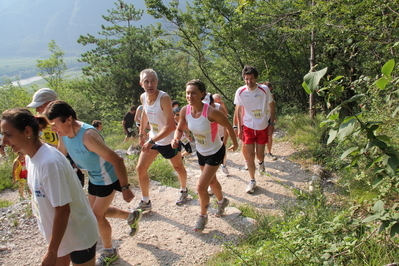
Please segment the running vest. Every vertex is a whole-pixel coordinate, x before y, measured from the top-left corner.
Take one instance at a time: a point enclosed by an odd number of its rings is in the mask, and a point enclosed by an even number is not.
[[[149,133],[150,138],[152,138],[159,133],[166,124],[166,118],[163,111],[161,107],[160,98],[166,93],[160,90],[157,98],[153,104],[154,105],[149,105],[146,100],[146,93],[144,93],[143,100],[144,104],[143,107],[145,111],[148,118],[148,120],[151,129]],[[156,141],[156,144],[159,145],[163,146],[170,145],[172,140],[174,136],[174,132],[171,132],[168,136],[163,139]]]
[[[204,104],[204,105],[200,118],[194,118],[191,114],[191,105],[186,105],[186,120],[188,124],[188,127],[193,134],[195,138],[196,148],[199,153],[204,156],[209,156],[214,154],[219,151],[223,144],[218,134],[218,123],[214,122],[210,122],[208,119],[208,112],[209,104]]]
[[[67,136],[62,136],[62,139],[69,154],[77,166],[81,169],[85,169],[88,171],[90,182],[96,185],[109,185],[113,183],[118,180],[114,168],[112,164],[105,160],[95,153],[88,150],[83,143],[83,137],[86,130],[95,128],[89,124],[83,123],[82,126],[77,134],[74,138],[70,138]]]
[[[27,177],[27,172],[26,163],[25,161],[21,162],[18,157],[16,159],[15,157],[14,164],[16,161],[17,165],[17,166],[14,173],[17,180],[24,179],[28,178]]]

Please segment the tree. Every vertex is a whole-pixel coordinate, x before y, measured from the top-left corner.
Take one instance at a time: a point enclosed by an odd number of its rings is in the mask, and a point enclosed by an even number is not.
[[[108,15],[103,17],[107,24],[102,26],[102,31],[99,33],[100,37],[96,37],[90,34],[79,37],[78,42],[84,45],[95,45],[95,48],[83,54],[80,60],[82,62],[88,63],[88,65],[82,68],[84,74],[92,79],[92,83],[90,87],[86,88],[95,97],[101,101],[104,109],[114,110],[118,113],[125,111],[126,106],[139,103],[139,96],[143,91],[139,84],[139,74],[141,70],[149,67],[153,67],[154,58],[158,52],[155,48],[152,43],[161,32],[159,28],[151,27],[134,27],[130,22],[140,20],[144,10],[136,10],[133,4],[128,4],[120,0],[115,3],[115,8],[108,11]]]
[[[52,54],[48,59],[41,60],[37,60],[37,65],[36,65],[39,70],[37,74],[47,81],[50,87],[54,88],[58,86],[62,80],[64,73],[67,69],[66,65],[63,58],[65,52],[59,48],[54,40],[53,40],[48,44],[49,50]]]

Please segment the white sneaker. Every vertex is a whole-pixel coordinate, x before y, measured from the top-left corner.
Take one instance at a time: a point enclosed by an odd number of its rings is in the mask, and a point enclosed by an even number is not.
[[[209,185],[207,190],[209,195],[214,195],[214,194],[210,186]]]
[[[225,176],[229,176],[229,172],[227,168],[227,165],[221,165],[221,167],[220,167],[222,171]]]
[[[246,189],[246,193],[253,194],[255,190],[256,186],[256,182],[255,180],[251,180]]]

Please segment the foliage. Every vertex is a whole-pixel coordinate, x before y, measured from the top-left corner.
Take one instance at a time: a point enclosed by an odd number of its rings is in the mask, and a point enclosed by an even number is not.
[[[17,107],[26,106],[31,100],[28,89],[25,88],[20,86],[14,86],[10,83],[11,84],[5,85],[0,87],[0,91],[1,95],[0,100],[0,110],[1,112],[5,110]]]
[[[49,50],[52,54],[48,59],[41,60],[37,60],[37,67],[39,71],[37,74],[47,81],[50,87],[50,88],[54,88],[58,86],[62,80],[64,72],[67,70],[66,64],[63,57],[65,53],[57,46],[54,40],[53,40],[48,44]]]
[[[382,265],[395,261],[399,254],[395,244],[383,235],[375,236],[373,232],[358,219],[354,218],[357,210],[348,206],[337,207],[327,204],[323,196],[303,193],[302,198],[297,203],[286,206],[282,216],[265,216],[258,228],[253,231],[249,236],[238,245],[227,245],[224,251],[208,261],[209,265],[329,265]]]
[[[153,65],[153,59],[157,52],[151,43],[155,37],[159,34],[159,29],[148,26],[146,27],[134,27],[131,22],[140,20],[144,10],[136,10],[133,4],[126,3],[121,0],[115,3],[115,9],[108,10],[108,15],[103,16],[104,19],[110,26],[103,25],[99,37],[89,34],[79,37],[78,42],[83,45],[94,45],[95,48],[83,54],[80,60],[82,62],[88,63],[88,65],[82,68],[84,75],[91,78],[91,85],[83,89],[91,94],[94,101],[101,103],[103,109],[112,111],[116,110],[120,113],[126,110],[128,105],[139,103],[139,96],[143,91],[139,84],[139,75],[140,71]]]
[[[178,179],[175,173],[174,169],[170,163],[169,160],[165,160],[161,155],[158,155],[151,165],[148,172],[149,176],[150,179],[161,182],[162,185],[169,186],[177,188],[179,188],[180,184],[179,185]]]
[[[12,169],[13,161],[16,156],[13,152],[9,151],[6,148],[6,156],[0,157],[0,191],[7,188],[12,188],[14,187],[12,175]]]

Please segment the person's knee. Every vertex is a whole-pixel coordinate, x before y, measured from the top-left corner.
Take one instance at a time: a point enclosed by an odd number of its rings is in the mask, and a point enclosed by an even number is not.
[[[200,194],[204,194],[208,193],[207,190],[207,186],[203,184],[197,184],[196,188],[199,195]]]

